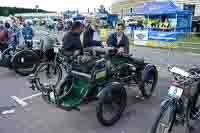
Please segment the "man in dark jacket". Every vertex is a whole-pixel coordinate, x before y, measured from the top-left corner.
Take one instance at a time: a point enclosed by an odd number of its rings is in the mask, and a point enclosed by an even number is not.
[[[129,52],[129,42],[128,38],[124,33],[124,31],[125,27],[123,23],[118,23],[117,26],[117,32],[114,33],[110,35],[107,41],[107,45],[110,47],[113,47],[117,48],[119,52],[123,52],[128,54]]]
[[[78,50],[82,51],[82,47],[80,38],[81,30],[81,23],[79,22],[74,22],[72,25],[72,26],[71,30],[64,35],[63,42],[63,49],[64,54],[70,54],[70,55],[74,53],[74,52]]]
[[[92,25],[90,24],[92,23],[88,23],[88,25],[86,25],[86,27],[85,31],[83,35],[83,46],[85,47],[100,46],[101,46],[101,41],[98,41],[93,39],[94,35],[94,34],[96,31],[95,27]]]

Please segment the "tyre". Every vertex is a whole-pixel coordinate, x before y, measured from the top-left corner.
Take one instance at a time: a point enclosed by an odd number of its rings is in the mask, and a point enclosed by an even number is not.
[[[108,91],[105,91],[104,95],[101,97],[96,109],[96,113],[98,121],[103,125],[106,126],[111,126],[115,124],[121,117],[126,107],[127,101],[127,95],[126,91],[122,86],[118,85],[112,85],[105,88]],[[112,116],[107,115],[105,114],[109,114]]]
[[[38,67],[35,73],[35,77],[36,79],[35,84],[37,89],[41,91],[44,91],[42,90],[43,86],[45,86],[49,84],[53,85],[54,88],[57,88],[58,85],[62,79],[62,69],[60,65],[58,63],[55,67],[55,64],[52,62],[44,62],[46,63],[41,63]],[[47,78],[47,82],[43,81],[43,79]],[[55,77],[55,79],[52,78]]]
[[[145,98],[150,98],[152,95],[156,87],[158,78],[158,73],[156,69],[150,69],[152,70],[148,71],[146,75],[147,75],[144,79],[144,72],[142,76],[143,77],[142,80],[139,85],[139,89],[141,90],[142,94]]]
[[[175,108],[174,110],[174,105],[171,103],[166,103],[166,104],[162,106],[164,107],[162,107],[160,112],[156,118],[156,120],[151,129],[151,132],[149,133],[171,133],[172,128],[175,121],[176,115]]]
[[[23,76],[27,76],[31,74],[32,73],[34,73],[40,61],[40,57],[34,52],[30,50],[24,50],[22,51],[21,51],[17,53],[12,57],[11,61],[13,70],[18,74],[22,75]]]
[[[186,117],[187,126],[188,130],[193,130],[195,129],[195,125],[197,125],[196,123],[200,120],[198,119],[200,116],[200,101],[199,103],[200,97],[200,81],[197,85],[194,95],[192,96],[190,100],[187,108]]]
[[[194,126],[195,126],[197,121],[199,120],[197,119],[195,119],[197,111],[194,107],[193,109],[194,105],[194,102],[193,104],[191,100],[189,105],[188,103],[188,107],[186,113],[186,127],[184,128],[187,128],[187,131],[190,132],[195,129]]]

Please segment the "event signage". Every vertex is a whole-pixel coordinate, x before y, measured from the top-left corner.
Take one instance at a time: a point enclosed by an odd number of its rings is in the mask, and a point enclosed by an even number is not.
[[[134,44],[137,45],[141,45],[145,46],[145,41],[148,41],[148,31],[143,31],[135,30],[134,33]]]
[[[152,31],[150,32],[149,32],[148,36],[149,40],[155,40],[168,41],[166,42],[170,41],[168,42],[172,41],[176,41],[176,39],[177,33],[175,32],[164,32]]]

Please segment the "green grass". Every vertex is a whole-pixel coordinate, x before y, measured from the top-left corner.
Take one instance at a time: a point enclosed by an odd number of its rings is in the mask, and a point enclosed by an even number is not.
[[[179,42],[183,42],[193,44],[191,43],[195,44],[199,44],[198,43],[200,44],[200,35],[190,34],[188,35],[184,36],[186,37],[181,37],[176,40]]]

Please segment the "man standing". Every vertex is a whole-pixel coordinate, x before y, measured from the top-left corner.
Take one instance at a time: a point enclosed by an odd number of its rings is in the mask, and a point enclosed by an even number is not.
[[[80,38],[81,32],[82,31],[81,28],[82,26],[80,22],[74,22],[72,25],[72,26],[71,30],[64,35],[63,42],[63,50],[65,51],[63,51],[65,55],[72,55],[75,51],[79,50],[81,53],[82,49],[82,46]]]
[[[101,40],[100,42],[96,37],[95,39],[95,35],[98,36],[98,32],[96,27],[93,25],[92,25],[90,21],[88,21],[85,26],[86,26],[85,29],[85,30],[83,34],[83,46],[86,47],[98,46],[102,46],[101,44]]]
[[[110,47],[113,47],[118,49],[118,52],[123,52],[128,54],[129,52],[129,42],[128,38],[125,34],[124,32],[125,28],[125,27],[124,23],[118,23],[117,26],[117,31],[110,35],[107,41],[107,45]]]
[[[29,41],[33,41],[32,40],[34,36],[34,33],[32,27],[31,28],[31,24],[32,23],[28,22],[24,25],[24,28],[22,30],[22,34],[25,41],[25,45],[26,44],[28,48],[32,48],[32,44],[33,46],[32,42]]]

